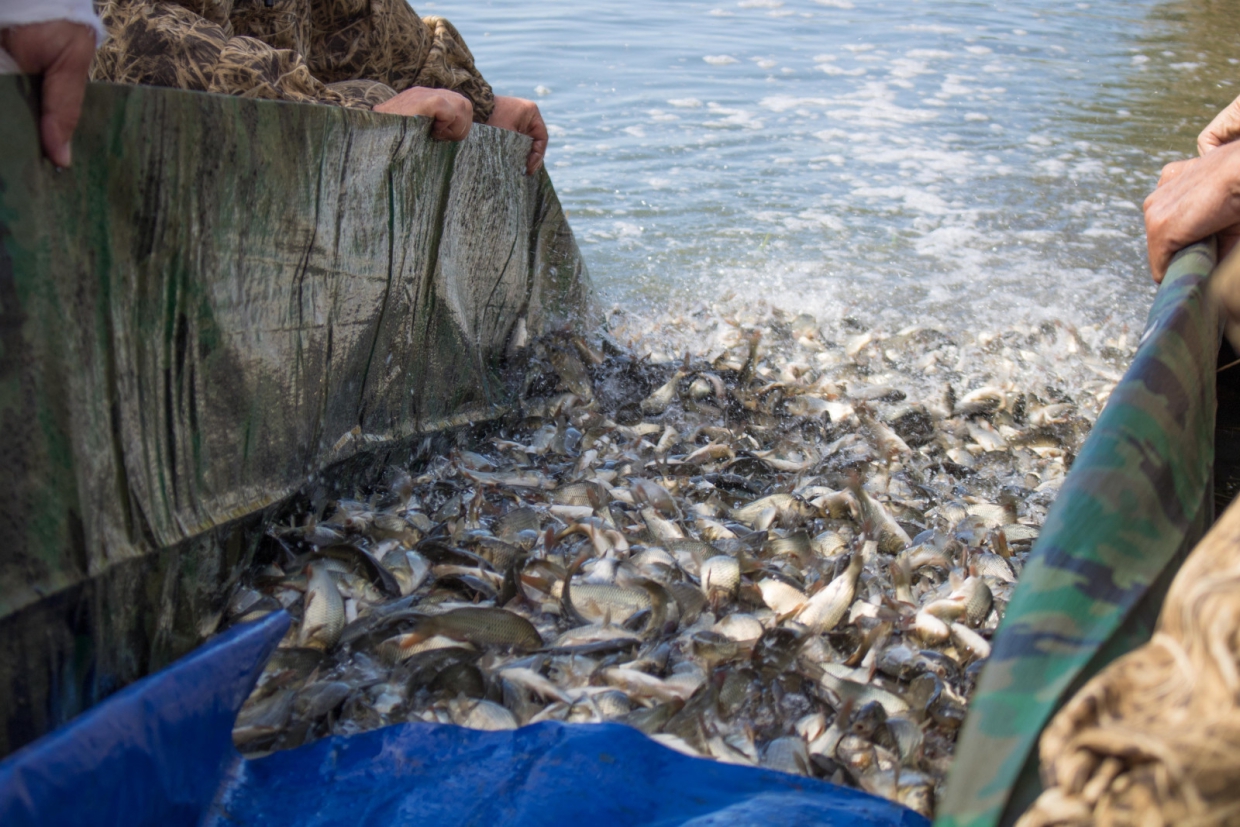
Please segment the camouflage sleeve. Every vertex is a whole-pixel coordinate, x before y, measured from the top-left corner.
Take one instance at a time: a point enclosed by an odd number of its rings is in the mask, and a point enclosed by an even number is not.
[[[470,99],[474,105],[474,122],[485,123],[494,110],[494,96],[491,88],[475,67],[473,56],[455,27],[446,19],[438,17],[425,17],[422,21],[431,32],[430,48],[422,67],[413,85],[446,88],[457,92]]]
[[[100,11],[110,36],[98,52],[92,70],[92,80],[162,86],[259,98],[371,108],[376,91],[362,84],[328,85],[313,77],[301,56],[289,49],[276,49],[254,38],[232,36],[226,28],[174,3],[135,3],[109,2]],[[391,90],[376,83],[379,100],[392,96]]]

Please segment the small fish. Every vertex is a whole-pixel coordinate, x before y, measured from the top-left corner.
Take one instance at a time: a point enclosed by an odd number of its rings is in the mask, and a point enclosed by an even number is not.
[[[740,565],[736,559],[726,555],[716,555],[704,561],[701,565],[701,588],[708,602],[716,610],[735,596],[740,584]]]
[[[760,639],[765,630],[761,622],[751,615],[742,613],[734,613],[716,622],[710,631],[743,644],[753,643]]]
[[[545,677],[531,669],[523,667],[510,667],[499,669],[498,674],[506,680],[511,681],[531,692],[535,693],[547,700],[553,699],[567,702],[571,701],[570,696]]]
[[[974,630],[960,623],[951,623],[950,628],[950,636],[954,645],[966,651],[974,657],[980,660],[984,660],[990,656],[991,648],[989,642]]]
[[[731,515],[733,519],[743,523],[752,523],[765,511],[769,508],[774,508],[777,517],[788,517],[795,520],[807,520],[819,516],[819,511],[813,505],[794,495],[785,493],[769,495],[732,510]]]
[[[458,721],[459,725],[470,729],[490,731],[510,730],[518,728],[519,724],[514,715],[506,708],[496,703],[485,700],[479,700],[472,703],[468,710]]]
[[[541,647],[543,642],[535,627],[526,619],[505,609],[485,607],[461,607],[436,615],[429,616],[417,624],[413,633],[425,639],[436,635],[481,646],[490,646],[528,651]]]
[[[1004,408],[1006,400],[1002,389],[987,386],[979,388],[967,394],[956,403],[953,414],[962,417],[973,417],[989,414]]]
[[[762,596],[763,602],[780,617],[794,617],[805,607],[807,600],[806,595],[795,587],[776,578],[767,577],[757,583]]]
[[[305,594],[302,621],[298,638],[299,646],[320,649],[330,649],[337,643],[345,624],[345,612],[344,601],[326,565],[322,563],[313,563],[305,568],[309,578]]]
[[[856,413],[863,425],[873,438],[881,455],[887,459],[892,460],[910,455],[913,451],[904,440],[889,426],[874,415],[866,405],[859,405],[855,406]]]
[[[928,611],[923,609],[916,613],[910,626],[909,631],[927,645],[938,645],[946,642],[950,636],[950,630],[948,624],[944,620]],[[941,601],[947,603],[950,601]]]
[[[824,669],[820,682],[824,688],[831,690],[844,702],[850,700],[859,707],[872,702],[879,704],[888,716],[901,715],[910,709],[908,702],[895,694],[874,685],[864,684],[849,678],[838,677],[832,670]]]
[[[603,681],[626,692],[629,696],[664,701],[686,701],[697,690],[694,686],[690,692],[687,686],[658,678],[637,670],[623,667],[608,667],[599,673]]]
[[[659,516],[653,507],[648,506],[641,509],[641,515],[651,534],[656,540],[664,542],[685,539],[683,531],[674,523]]]
[[[976,626],[985,621],[993,605],[993,594],[983,579],[975,576],[969,576],[949,595],[949,600],[959,601],[963,605],[965,614],[970,624]]]
[[[568,484],[554,489],[550,492],[550,499],[555,503],[568,506],[587,507],[594,510],[604,507],[608,501],[607,491],[599,483],[592,481],[583,481]]]
[[[680,464],[693,465],[701,465],[712,462],[731,459],[735,457],[735,453],[727,444],[715,443],[710,443],[697,449],[680,459]]]
[[[555,481],[536,473],[528,472],[492,473],[471,470],[461,467],[461,474],[472,481],[484,485],[505,488],[529,488],[545,490],[550,490],[556,487]]]
[[[687,374],[683,371],[677,370],[668,381],[640,403],[641,412],[650,415],[662,414],[675,400],[679,383]]]
[[[912,544],[911,538],[884,507],[859,485],[855,485],[853,491],[859,503],[863,519],[869,521],[874,527],[877,534],[878,550],[891,554],[898,553]]]
[[[857,583],[861,573],[863,562],[861,552],[855,552],[850,559],[847,569],[820,591],[810,597],[801,613],[797,616],[797,620],[815,633],[821,634],[833,630],[847,613],[854,599]]]

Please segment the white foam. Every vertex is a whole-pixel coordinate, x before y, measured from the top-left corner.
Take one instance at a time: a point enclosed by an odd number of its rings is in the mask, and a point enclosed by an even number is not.
[[[918,76],[927,74],[931,71],[925,61],[905,57],[892,60],[889,64],[889,72],[890,76],[899,80],[902,88],[912,88],[913,84],[907,80]]]
[[[1094,225],[1081,232],[1082,236],[1097,238],[1127,238],[1129,234],[1117,229],[1098,226]]]
[[[797,97],[786,95],[776,95],[763,98],[758,105],[776,112],[782,112],[792,109],[798,109],[808,107],[823,107],[828,105],[832,102],[826,98],[815,98]]]
[[[814,137],[825,142],[829,142],[841,139],[845,139],[850,137],[849,133],[840,129],[826,129],[814,133]]]
[[[832,63],[823,62],[816,65],[816,69],[832,76],[858,76],[866,74],[866,69],[862,67],[851,70],[844,70]]]
[[[739,62],[736,58],[726,55],[708,55],[703,57],[703,60],[710,65],[719,66],[731,65]]]
[[[709,103],[708,108],[712,114],[724,116],[717,120],[703,122],[702,126],[713,129],[737,127],[751,129],[761,129],[765,123],[760,119],[756,119],[748,110],[724,107],[714,103]]]
[[[905,24],[897,27],[897,30],[907,32],[917,32],[939,34],[957,34],[961,32],[961,29],[950,26],[935,24]]]
[[[681,108],[697,108],[702,106],[702,101],[695,98],[678,98],[676,99],[670,99],[666,102],[671,106]]]
[[[861,187],[853,190],[852,195],[856,197],[874,200],[899,200],[904,209],[927,215],[944,215],[949,212],[947,203],[938,195],[921,189],[905,186],[892,186],[890,187]]]

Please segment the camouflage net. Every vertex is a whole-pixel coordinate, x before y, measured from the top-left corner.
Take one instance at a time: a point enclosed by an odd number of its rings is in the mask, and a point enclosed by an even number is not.
[[[1240,824],[1240,553],[1240,504],[1233,504],[1196,548],[1174,580],[1150,642],[1111,664],[1078,692],[1048,726],[1039,742],[1044,791],[1016,827],[1042,827],[1046,825],[1221,825]]]

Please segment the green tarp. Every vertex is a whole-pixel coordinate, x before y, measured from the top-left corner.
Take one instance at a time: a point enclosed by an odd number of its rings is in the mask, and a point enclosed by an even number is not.
[[[528,138],[478,125],[461,145],[430,140],[428,120],[161,89],[91,84],[75,139],[73,168],[56,172],[39,152],[35,92],[29,79],[0,75],[0,519],[0,756],[27,742],[119,687],[185,653],[214,629],[225,592],[275,507],[326,469],[354,458],[407,450],[417,435],[493,416],[512,401],[500,377],[511,340],[569,324],[587,310],[590,292],[579,253],[546,173],[523,175]]]

